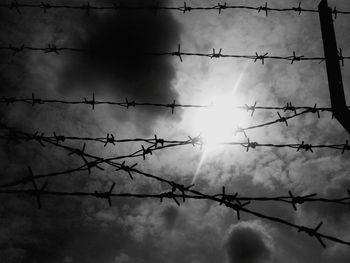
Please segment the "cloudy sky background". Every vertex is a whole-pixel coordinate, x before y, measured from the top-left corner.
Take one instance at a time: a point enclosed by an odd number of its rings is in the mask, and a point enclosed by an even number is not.
[[[0,254],[5,262],[101,262],[105,263],[150,262],[246,262],[347,262],[350,252],[348,247],[326,241],[327,249],[323,249],[316,239],[279,224],[261,220],[243,213],[239,222],[234,212],[209,201],[187,201],[179,207],[172,201],[115,199],[111,208],[102,200],[47,197],[43,201],[43,209],[37,210],[35,199],[24,196],[1,196],[0,215]],[[30,97],[33,92],[37,97],[73,99],[91,98],[93,91],[98,100],[129,100],[169,103],[173,101],[186,104],[207,104],[219,96],[232,98],[232,103],[285,106],[288,101],[301,106],[330,106],[325,65],[317,62],[295,62],[266,60],[264,64],[238,59],[219,59],[183,57],[183,64],[176,57],[116,57],[115,53],[102,54],[97,58],[67,52],[60,55],[24,52],[14,56],[3,51],[0,64],[1,96]],[[179,42],[183,51],[207,53],[222,48],[222,53],[286,55],[324,56],[318,15],[309,13],[286,13],[270,12],[268,16],[253,11],[227,10],[220,15],[216,12],[159,12],[156,16],[148,12],[93,12],[49,10],[46,14],[39,10],[21,9],[21,14],[7,10],[0,10],[0,45],[17,45],[45,46],[49,43],[65,46],[122,50],[126,53],[135,50],[175,51]],[[189,185],[195,179],[195,189],[208,193],[219,193],[224,184],[228,192],[248,196],[267,196],[286,195],[289,189],[298,194],[316,193],[324,197],[344,196],[350,187],[348,155],[332,150],[314,150],[314,153],[284,149],[259,148],[246,153],[245,149],[234,146],[220,147],[210,151],[198,147],[186,146],[154,153],[144,161],[136,158],[139,169]],[[116,107],[97,106],[93,112],[87,105],[74,106],[46,104],[36,106],[16,104],[7,107],[1,105],[2,121],[26,131],[97,137],[112,133],[118,138],[151,137],[155,134],[165,139],[186,139],[188,135],[196,137],[201,128],[197,120],[204,110],[176,109],[174,116],[170,110],[136,107],[128,110]],[[261,143],[298,143],[302,141],[313,144],[344,143],[349,136],[329,113],[322,113],[319,120],[315,114],[307,114],[289,121],[288,129],[283,123],[247,132],[251,140]],[[82,163],[79,157],[68,157],[66,151],[48,145],[42,148],[36,141],[7,145],[4,140],[0,154],[2,167],[1,182],[25,177],[29,164],[35,174],[66,170]],[[347,207],[321,204],[302,204],[296,213],[291,206],[272,203],[253,203],[248,208],[270,215],[280,217],[297,224],[312,227],[323,221],[322,232],[350,241]],[[49,190],[88,191],[107,189],[116,181],[115,192],[158,193],[168,189],[154,181],[136,175],[133,182],[125,172],[116,172],[105,164],[105,171],[93,170],[92,174],[82,173],[49,179]],[[235,125],[247,126],[277,119],[277,112],[256,112],[252,119],[249,112],[240,111],[227,116],[227,121]],[[140,143],[104,147],[100,144],[88,143],[86,152],[105,157],[121,155],[139,149]],[[344,56],[350,54],[348,27],[350,17],[340,14],[335,22],[338,46],[342,47]],[[298,6],[298,1],[271,1],[267,3],[272,7]],[[339,10],[350,10],[349,1],[329,1],[330,6],[336,5]],[[265,1],[230,1],[226,3],[257,6],[264,5]],[[349,98],[347,63],[342,69],[346,96]],[[304,8],[317,8],[318,1],[311,0],[301,3]],[[211,1],[187,1],[188,5],[217,5]],[[244,135],[232,133],[231,141],[245,141]],[[67,146],[82,147],[82,143],[67,142]],[[168,1],[168,5],[183,5],[182,1]],[[108,1],[97,1],[100,5],[112,3]],[[77,0],[68,3],[83,3]]]

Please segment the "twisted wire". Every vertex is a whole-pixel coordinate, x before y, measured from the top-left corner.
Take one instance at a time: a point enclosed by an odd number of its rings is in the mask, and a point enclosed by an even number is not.
[[[92,11],[104,11],[108,10],[115,11],[137,11],[144,10],[152,12],[156,15],[159,11],[177,11],[183,13],[189,13],[192,11],[200,11],[204,12],[211,11],[215,11],[221,14],[227,10],[243,10],[256,11],[257,13],[261,13],[268,17],[269,12],[293,12],[299,15],[302,13],[318,13],[318,9],[309,9],[301,7],[301,2],[299,2],[298,6],[281,8],[273,7],[269,7],[267,2],[263,5],[259,6],[237,5],[231,5],[224,2],[216,4],[218,5],[196,6],[192,6],[185,2],[180,6],[168,6],[162,5],[158,2],[151,4],[145,4],[133,5],[120,2],[112,5],[93,5],[88,2],[84,4],[66,4],[62,5],[58,4],[52,4],[46,1],[38,3],[21,3],[17,0],[13,0],[8,3],[1,3],[0,8],[4,8],[15,11],[21,15],[21,8],[42,9],[45,13],[49,10],[54,9],[79,10],[89,13]],[[336,19],[338,15],[348,15],[350,12],[338,10],[335,6],[331,11],[335,19]]]
[[[256,62],[260,62],[264,65],[266,60],[283,60],[291,62],[291,63],[305,61],[317,61],[320,63],[324,61],[326,57],[307,57],[303,55],[297,56],[293,50],[292,55],[283,56],[271,55],[268,53],[261,53],[255,52],[255,54],[246,55],[240,54],[224,54],[221,49],[217,53],[214,48],[213,51],[209,53],[191,52],[185,52],[181,51],[181,47],[179,43],[177,49],[178,50],[165,52],[156,52],[144,50],[135,50],[132,52],[127,52],[116,50],[97,49],[93,50],[71,47],[59,47],[54,44],[48,44],[47,46],[39,47],[27,46],[23,44],[18,46],[10,44],[7,46],[0,46],[0,50],[12,52],[12,56],[26,51],[37,52],[41,52],[45,54],[51,54],[53,53],[58,55],[62,52],[74,52],[92,54],[96,55],[108,52],[114,55],[119,56],[135,57],[140,56],[163,56],[178,57],[181,62],[183,62],[183,57],[204,57],[212,59],[226,58],[247,59]],[[345,56],[344,57],[340,49],[338,56],[338,60],[344,65],[344,60],[349,60],[350,56]]]

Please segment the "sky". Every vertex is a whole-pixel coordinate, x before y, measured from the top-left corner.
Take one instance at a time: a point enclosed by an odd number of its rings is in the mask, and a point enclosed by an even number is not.
[[[267,17],[263,12],[245,10],[201,11],[182,12],[172,11],[147,12],[141,11],[91,11],[89,15],[82,10],[56,10],[20,9],[20,13],[0,8],[0,46],[46,46],[51,43],[60,46],[102,50],[97,56],[63,51],[59,54],[38,52],[22,52],[15,54],[1,50],[0,73],[0,96],[30,98],[33,92],[37,98],[73,100],[91,99],[93,92],[97,100],[151,102],[155,103],[220,104],[220,110],[176,108],[173,115],[170,108],[140,107],[123,108],[103,105],[73,105],[51,104],[35,105],[19,103],[0,105],[0,122],[33,135],[36,131],[50,136],[54,132],[68,136],[105,137],[108,132],[118,138],[153,138],[154,134],[167,140],[186,140],[200,134],[215,145],[195,146],[189,145],[156,151],[144,158],[125,159],[128,164],[138,163],[137,169],[186,185],[194,184],[193,189],[209,194],[220,193],[225,185],[226,192],[251,197],[288,195],[288,191],[301,195],[315,193],[324,198],[346,197],[349,188],[349,153],[328,149],[315,149],[311,152],[286,148],[256,148],[248,151],[240,146],[216,146],[217,141],[247,141],[243,134],[234,135],[234,129],[276,120],[278,116],[276,110],[250,112],[224,107],[233,105],[285,106],[289,101],[298,106],[330,107],[330,101],[325,63],[314,61],[297,62],[265,60],[264,65],[259,61],[227,58],[182,57],[182,62],[176,56],[134,56],[135,51],[174,52],[180,43],[182,52],[211,53],[213,48],[225,54],[267,54],[278,56],[300,55],[315,57],[324,55],[318,14],[269,12]],[[315,238],[284,225],[241,212],[239,221],[234,210],[209,200],[187,200],[179,206],[173,200],[113,198],[111,208],[105,200],[90,198],[42,196],[42,208],[38,210],[35,196],[0,194],[0,257],[2,262],[100,263],[159,262],[209,263],[348,262],[350,251],[348,246],[325,240],[327,248],[323,248]],[[9,142],[2,138],[0,156],[1,163],[0,184],[28,176],[28,165],[35,175],[69,170],[82,164],[82,158],[50,144],[40,145],[37,141]],[[294,143],[325,144],[343,144],[350,136],[329,112],[320,112],[320,118],[311,113],[288,120],[288,127],[281,123],[245,132],[252,142],[276,144]],[[170,190],[168,186],[135,173],[132,181],[127,173],[102,163],[103,170],[98,169],[37,180],[39,186],[48,181],[47,191],[92,192],[107,189],[115,182],[114,193],[159,193]],[[315,202],[300,204],[295,212],[290,204],[271,202],[251,202],[248,209],[313,228],[323,221],[321,232],[350,242],[349,206]],[[141,142],[111,144],[106,146],[96,142],[86,142],[86,152],[103,158],[127,155],[141,148]],[[334,22],[338,45],[346,56],[350,53],[348,28],[350,15],[339,15]],[[268,0],[268,7],[296,7],[300,1],[286,1]],[[349,99],[349,66],[346,60],[342,71],[345,95]],[[329,0],[329,5],[340,10],[350,10],[350,2],[345,0]],[[230,0],[227,4],[263,6],[266,1]],[[185,1],[190,6],[215,6],[217,1],[193,1]],[[318,0],[302,1],[303,8],[317,9]],[[83,141],[67,141],[61,144],[81,149]],[[170,6],[183,6],[183,1],[159,1]],[[31,184],[23,184],[10,189],[31,189]],[[99,0],[89,4],[106,5],[114,2]],[[56,3],[82,4],[86,1],[60,1]],[[154,4],[152,0],[126,2]]]

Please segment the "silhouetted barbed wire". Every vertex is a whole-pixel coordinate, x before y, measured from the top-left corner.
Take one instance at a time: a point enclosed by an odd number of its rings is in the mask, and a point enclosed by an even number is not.
[[[116,146],[117,143],[134,142],[142,142],[150,144],[151,146],[146,148],[150,151],[154,149],[163,149],[166,147],[160,148],[157,145],[175,147],[173,146],[197,145],[201,147],[208,145],[205,138],[200,135],[196,136],[188,136],[186,140],[171,140],[163,139],[155,135],[154,138],[138,138],[118,139],[112,134],[108,133],[106,137],[84,137],[72,136],[58,135],[54,132],[52,136],[46,136],[42,133],[36,132],[31,134],[22,132],[9,128],[4,129],[8,132],[5,134],[0,134],[0,139],[4,139],[8,143],[12,142],[31,141],[36,141],[43,147],[45,142],[49,141],[54,144],[60,142],[64,142],[69,140],[76,141],[91,141],[101,143],[106,147],[108,145],[112,145]],[[241,146],[246,149],[246,151],[260,147],[279,148],[288,148],[297,149],[297,151],[302,150],[313,152],[313,149],[323,149],[325,148],[339,150],[343,153],[346,151],[350,150],[350,146],[347,139],[344,144],[315,144],[305,143],[303,140],[301,143],[285,144],[261,143],[250,140],[248,137],[246,142],[222,141],[215,142],[215,145]],[[139,153],[144,150],[140,150],[136,152]],[[137,158],[142,155],[136,155]],[[0,129],[2,128],[0,124]]]
[[[255,216],[261,218],[286,225],[295,229],[299,232],[304,232],[310,236],[316,238],[325,249],[326,245],[323,241],[324,238],[341,244],[350,245],[350,242],[331,236],[319,233],[319,229],[323,222],[319,223],[316,228],[311,228],[295,224],[281,218],[269,216],[252,210],[246,207],[253,201],[271,201],[271,200],[290,203],[295,211],[297,209],[296,205],[307,202],[315,201],[350,205],[343,202],[349,200],[349,196],[337,199],[333,199],[319,198],[321,199],[312,198],[317,194],[313,194],[302,196],[294,196],[289,190],[289,196],[285,197],[278,197],[274,198],[268,197],[254,198],[245,197],[245,200],[238,198],[238,193],[233,194],[235,195],[226,194],[225,187],[223,189],[222,194],[213,195],[209,195],[193,189],[194,185],[187,186],[147,173],[141,171],[129,166],[125,166],[124,164],[119,164],[121,169],[130,172],[136,173],[149,178],[155,179],[162,183],[166,183],[171,187],[170,191],[159,194],[149,194],[145,195],[139,194],[122,193],[118,194],[112,194],[115,184],[114,182],[108,191],[96,191],[92,193],[80,192],[61,192],[45,191],[48,184],[46,181],[40,188],[35,181],[33,173],[30,167],[28,167],[30,173],[29,177],[33,185],[33,189],[21,190],[13,190],[5,189],[0,191],[0,194],[16,194],[23,193],[32,195],[36,197],[39,210],[42,206],[40,198],[44,195],[69,196],[90,196],[107,200],[109,205],[112,206],[112,197],[118,197],[155,198],[159,198],[162,203],[164,198],[172,199],[177,205],[181,205],[177,198],[181,198],[183,203],[188,199],[202,199],[211,200],[232,209],[236,212],[238,221],[240,218],[240,212],[244,212]]]
[[[292,102],[288,102],[285,106],[257,106],[257,102],[251,105],[246,104],[238,106],[234,105],[221,104],[217,105],[215,103],[205,104],[185,104],[177,103],[174,99],[172,103],[138,102],[134,100],[130,100],[126,97],[124,101],[113,101],[97,100],[94,92],[91,99],[84,98],[83,100],[70,100],[46,99],[38,97],[33,93],[32,93],[31,97],[24,98],[10,97],[6,97],[4,96],[0,98],[0,103],[5,104],[8,106],[12,104],[18,103],[22,103],[29,104],[33,106],[54,103],[52,104],[75,105],[84,105],[91,106],[93,110],[97,105],[108,105],[117,106],[128,109],[132,107],[137,107],[141,106],[171,109],[173,113],[176,108],[180,108],[209,109],[215,107],[225,107],[229,106],[235,109],[246,110],[247,112],[251,112],[252,117],[256,110],[280,110],[286,112],[294,112],[295,114],[300,110],[307,110],[311,112],[317,113],[322,112],[332,112],[332,107],[317,107],[317,103],[313,106],[295,106]],[[350,109],[350,106],[347,107]]]
[[[86,170],[90,171],[91,168],[104,169],[99,167],[100,164],[105,163],[114,167],[118,171],[122,170],[129,174],[132,180],[132,174],[138,174],[144,177],[156,180],[161,183],[165,183],[171,187],[171,191],[162,193],[162,197],[171,197],[178,205],[180,204],[173,195],[174,194],[180,192],[183,202],[185,202],[186,198],[185,193],[193,194],[205,197],[205,199],[218,202],[234,210],[237,214],[237,218],[240,219],[240,212],[244,212],[264,219],[280,223],[289,226],[298,230],[298,232],[304,232],[312,237],[316,237],[322,246],[326,247],[322,239],[327,239],[339,243],[350,245],[350,242],[339,239],[334,237],[319,233],[319,229],[323,222],[319,223],[316,228],[311,228],[297,225],[283,219],[266,215],[246,208],[250,203],[249,201],[242,203],[233,198],[238,195],[237,194],[232,197],[231,195],[226,195],[224,187],[223,192],[221,197],[217,197],[204,194],[196,190],[191,189],[194,185],[185,186],[183,185],[149,173],[144,172],[135,168],[136,164],[130,166],[125,164],[125,160],[123,163],[118,163],[110,159],[106,159],[85,153],[85,145],[82,150],[73,148],[49,141],[47,141],[68,151],[70,155],[74,154],[80,156],[84,161],[85,164],[75,169],[71,169],[63,172],[59,172],[41,175],[35,175],[30,167],[28,167],[29,175],[19,180],[14,184],[9,183],[1,185],[0,187],[8,187],[31,182],[33,186],[32,192],[36,197],[39,209],[41,206],[41,194],[46,188],[48,183],[46,181],[40,188],[37,183],[36,180],[41,178],[61,175]],[[114,183],[108,192],[95,192],[95,196],[106,199],[111,206],[111,194],[115,185]],[[295,204],[297,199],[294,199],[293,208],[296,209]],[[95,161],[88,161],[87,158],[93,158]],[[290,194],[290,198],[295,198],[291,193]],[[305,197],[311,197],[314,195],[309,195]],[[147,152],[143,154],[149,154]]]
[[[348,190],[346,196],[337,198],[324,198],[322,197],[316,198],[317,193],[299,196],[294,196],[290,190],[288,196],[262,197],[252,197],[242,196],[238,193],[232,194],[212,194],[209,196],[216,198],[224,198],[227,200],[235,200],[241,202],[279,202],[291,205],[294,210],[297,211],[297,205],[301,205],[305,203],[313,203],[317,202],[331,204],[335,204],[349,207],[350,203],[350,191]],[[179,198],[203,200],[208,199],[205,196],[193,194],[177,194],[170,192],[164,196],[164,193],[154,194],[124,193],[126,192],[114,193],[110,192],[110,197],[150,198],[157,199],[171,199],[176,200],[176,204],[180,205],[177,199]],[[64,196],[91,197],[100,198],[102,191],[96,190],[94,192],[72,191],[54,191],[42,190],[39,195],[58,196]],[[32,189],[1,189],[0,194],[22,194],[35,195],[35,191]],[[46,190],[48,184],[45,187]],[[223,190],[224,193],[227,190]]]
[[[263,65],[265,62],[265,60],[283,60],[290,61],[292,65],[294,62],[309,61],[317,61],[322,62],[326,59],[323,57],[307,57],[303,55],[297,56],[293,50],[292,55],[285,56],[267,55],[270,53],[260,53],[256,52],[252,55],[232,54],[223,54],[221,47],[218,53],[213,48],[213,51],[209,53],[189,52],[185,52],[181,51],[181,47],[179,43],[176,51],[164,52],[155,52],[143,50],[135,50],[132,52],[125,53],[124,51],[108,50],[105,49],[101,50],[91,50],[79,48],[69,47],[59,47],[54,44],[49,44],[45,47],[39,47],[27,46],[23,44],[17,47],[11,44],[7,46],[0,46],[0,50],[7,51],[11,51],[13,55],[26,51],[34,51],[43,52],[44,54],[48,54],[53,53],[58,55],[62,52],[68,51],[73,52],[86,53],[94,55],[97,55],[102,53],[106,54],[107,52],[112,53],[116,56],[126,56],[130,57],[135,56],[172,56],[178,57],[181,62],[183,62],[182,57],[204,57],[212,59],[225,58],[233,58],[253,60],[255,62],[260,61]],[[344,66],[344,60],[350,59],[350,56],[343,56],[341,48],[338,54],[338,59]]]
[[[8,3],[4,3],[0,4],[0,8],[5,8],[16,11],[21,14],[21,8],[33,8],[40,9],[46,12],[51,9],[69,9],[86,11],[88,14],[92,11],[102,11],[106,10],[117,11],[134,11],[147,10],[155,14],[159,11],[176,11],[184,13],[189,13],[192,11],[217,11],[219,15],[226,10],[237,10],[237,9],[254,11],[265,14],[267,17],[269,12],[294,12],[300,15],[302,13],[318,13],[318,9],[307,9],[302,7],[300,1],[298,5],[299,6],[282,8],[270,7],[268,6],[267,2],[261,6],[235,5],[231,5],[224,2],[216,5],[200,6],[192,6],[184,2],[184,4],[180,6],[165,6],[156,1],[154,4],[136,5],[126,4],[122,2],[116,3],[112,5],[93,5],[88,2],[84,4],[68,4],[62,5],[56,4],[52,4],[48,2],[32,3],[21,3],[16,0],[14,0]],[[338,14],[345,15],[350,14],[350,12],[338,10],[335,6],[332,10],[332,13],[336,19]]]

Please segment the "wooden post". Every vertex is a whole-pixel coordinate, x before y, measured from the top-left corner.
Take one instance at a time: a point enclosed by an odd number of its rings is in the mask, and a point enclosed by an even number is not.
[[[318,7],[321,26],[321,29],[325,56],[328,81],[332,108],[334,116],[342,125],[350,134],[350,111],[347,106],[344,92],[341,71],[339,61],[339,56],[333,23],[332,13],[332,9],[328,7],[327,0],[321,0],[321,1]]]

